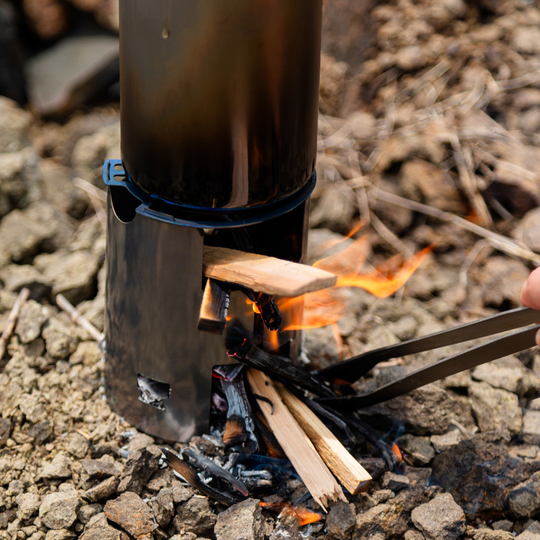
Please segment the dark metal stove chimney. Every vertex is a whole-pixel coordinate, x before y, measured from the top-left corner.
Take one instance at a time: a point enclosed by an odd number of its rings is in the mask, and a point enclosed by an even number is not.
[[[204,243],[239,249],[300,262],[305,255],[309,198],[315,182],[315,170],[322,0],[120,0],[121,139],[122,161],[106,161],[103,178],[109,187],[107,252],[106,359],[106,392],[112,408],[141,430],[165,439],[183,441],[207,429],[210,401],[210,373],[213,365],[228,363],[223,338],[196,331],[203,288],[202,260]],[[136,380],[142,376],[169,385],[170,397],[158,403],[160,409],[142,401]],[[294,333],[279,333],[281,352],[294,355]],[[261,330],[256,315],[254,328]]]

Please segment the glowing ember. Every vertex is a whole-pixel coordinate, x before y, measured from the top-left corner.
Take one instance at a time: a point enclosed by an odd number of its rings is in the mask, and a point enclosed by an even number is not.
[[[403,459],[402,454],[398,447],[395,443],[392,443],[391,448],[391,450],[394,455],[395,456],[398,463],[401,463]]]
[[[311,511],[304,507],[295,507],[288,503],[283,502],[277,503],[270,503],[260,502],[260,507],[266,508],[280,510],[281,515],[294,517],[297,521],[298,526],[302,526],[322,520],[322,515]]]

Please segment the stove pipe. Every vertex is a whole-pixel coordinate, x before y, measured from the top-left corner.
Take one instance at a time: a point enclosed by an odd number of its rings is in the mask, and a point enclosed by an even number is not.
[[[121,161],[106,161],[103,178],[109,187],[108,215],[106,333],[107,343],[106,392],[113,409],[139,428],[164,439],[184,441],[207,429],[210,400],[210,373],[213,365],[228,363],[223,338],[198,332],[197,325],[204,284],[202,261],[204,244],[229,247],[300,262],[305,258],[309,196],[315,184],[315,170],[322,0],[120,0]],[[299,338],[294,332],[279,332],[278,352],[295,356]],[[140,392],[141,380],[155,385],[169,396],[153,405]],[[252,315],[254,332],[270,347],[267,331],[263,331],[259,316]],[[284,313],[285,321],[295,314]]]

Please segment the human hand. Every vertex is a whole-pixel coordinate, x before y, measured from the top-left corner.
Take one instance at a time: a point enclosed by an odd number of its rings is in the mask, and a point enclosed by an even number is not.
[[[535,309],[540,310],[540,268],[537,268],[532,272],[522,288],[521,295],[521,301],[523,305]],[[536,335],[536,343],[540,348],[540,330]]]

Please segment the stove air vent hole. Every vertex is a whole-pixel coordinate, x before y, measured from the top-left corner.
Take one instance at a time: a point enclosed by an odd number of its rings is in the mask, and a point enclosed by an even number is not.
[[[158,381],[140,374],[137,374],[137,385],[140,392],[139,400],[160,410],[166,410],[163,401],[169,399],[171,394],[170,385],[166,383]]]
[[[115,216],[123,223],[129,223],[136,217],[136,208],[142,203],[125,188],[121,186],[109,186],[110,194],[110,199]]]

